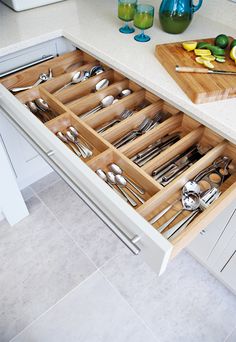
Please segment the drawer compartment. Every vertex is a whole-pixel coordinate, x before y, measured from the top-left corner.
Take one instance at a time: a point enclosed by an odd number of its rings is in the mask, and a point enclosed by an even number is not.
[[[77,50],[2,79],[0,90],[1,107],[9,118],[38,148],[50,163],[68,182],[101,216],[127,245],[142,254],[144,259],[160,274],[164,271],[171,256],[173,257],[192,241],[197,234],[209,223],[232,201],[236,193],[236,147],[196,121],[103,63],[81,51]],[[215,185],[221,192],[220,197],[202,211],[197,213],[191,223],[169,238],[165,233],[190,214],[187,210],[182,211],[176,220],[161,232],[157,230],[182,208],[180,201],[175,201],[181,196],[183,185],[221,157],[227,157],[230,162],[221,172],[229,173],[220,184],[214,176]],[[193,146],[197,146],[205,151],[201,156],[192,163],[172,181],[164,186],[162,182],[153,178],[153,171],[181,155]],[[138,204],[133,207],[122,198],[115,184],[115,190],[107,184],[95,173],[99,169],[107,174],[111,169],[111,164],[117,164],[124,173],[122,174],[129,180],[122,189]],[[59,131],[65,134],[72,125],[79,133],[81,141],[91,149],[93,153],[89,158],[79,158],[71,146],[60,141],[56,135]],[[178,134],[178,138],[143,165],[138,165],[134,159],[135,155],[161,139]],[[119,148],[114,147],[115,141],[131,131],[137,129],[145,119],[152,120],[157,114],[162,115],[162,120],[155,127]],[[23,104],[35,100],[42,97],[48,104],[56,115],[48,120],[38,120]],[[58,90],[70,81],[75,72],[87,70],[100,64],[104,69],[103,73],[92,75],[85,81],[59,91]],[[48,72],[49,68],[53,69],[53,79],[14,96],[7,89],[34,83],[41,72]],[[152,218],[173,203],[173,207],[153,224],[149,222]],[[110,82],[106,88],[94,92],[95,84],[106,78]],[[99,106],[106,96],[114,96],[115,101],[106,106]],[[125,111],[135,111],[129,116],[120,121],[121,113]],[[137,194],[142,197],[143,201],[139,201],[133,192],[128,189],[127,185]],[[206,190],[206,183],[198,181],[202,191]],[[100,133],[99,129],[114,121],[116,121]],[[142,195],[131,183],[145,191]],[[89,112],[99,105],[95,112]],[[123,90],[128,90],[125,97]],[[213,183],[209,183],[209,187],[213,187]]]

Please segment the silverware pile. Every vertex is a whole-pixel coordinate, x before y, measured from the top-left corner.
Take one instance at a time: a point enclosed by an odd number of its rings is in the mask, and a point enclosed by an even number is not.
[[[132,130],[116,141],[112,144],[117,148],[119,148],[130,142],[134,140],[138,137],[144,134],[152,129],[158,125],[163,121],[164,115],[163,113],[157,113],[152,119],[150,118],[145,118],[137,128]]]
[[[124,173],[122,169],[117,164],[113,163],[109,165],[108,166],[109,171],[107,172],[101,169],[96,169],[96,174],[104,181],[120,196],[127,202],[133,206],[133,208],[137,206],[139,201],[142,205],[145,201],[146,200],[142,197],[145,193],[145,190],[132,180],[126,175],[124,175]],[[132,195],[133,197],[130,196]]]
[[[107,122],[101,126],[100,126],[95,130],[99,133],[102,133],[109,129],[110,128],[131,116],[135,113],[145,108],[148,104],[147,102],[143,102],[138,106],[133,109],[126,109],[122,111],[122,112],[113,119]]]
[[[140,167],[144,166],[145,164],[154,158],[158,155],[163,151],[175,143],[179,140],[180,140],[180,134],[178,133],[172,133],[174,134],[167,135],[151,144],[147,147],[144,149],[140,151],[130,159]]]
[[[80,83],[85,81],[90,78],[94,76],[102,73],[105,71],[103,67],[99,65],[95,66],[94,66],[89,70],[82,70],[74,73],[71,79],[72,80],[60,88],[55,91],[57,92],[54,92],[54,95],[58,94],[58,93],[72,85]]]
[[[76,155],[85,159],[90,157],[93,155],[92,148],[79,134],[79,133],[75,127],[71,126],[69,126],[65,134],[63,132],[59,131],[55,134],[60,140],[66,144],[68,144],[73,151]]]
[[[163,233],[163,236],[170,240],[170,241],[177,237],[191,222],[201,211],[203,211],[219,197],[221,193],[219,189],[222,184],[230,175],[229,166],[231,162],[230,158],[224,156],[215,160],[212,165],[204,169],[195,176],[193,180],[187,182],[182,189],[181,193],[181,197],[176,200],[148,221],[153,224],[159,220],[170,210],[175,206],[177,202],[182,202],[182,208],[169,218],[165,223],[158,227],[158,232]],[[169,229],[166,229],[185,211],[189,211],[192,213],[185,217]],[[210,185],[207,190],[201,187],[201,181],[204,180],[204,187],[206,182]],[[217,174],[220,180],[211,177],[212,174]],[[216,179],[216,181],[212,180]]]
[[[117,97],[112,96],[114,95],[108,95],[104,97],[101,101],[99,105],[87,112],[79,116],[81,118],[83,118],[95,113],[102,109],[107,107],[113,104],[118,102],[121,99],[131,94],[132,92],[132,90],[128,89],[123,89],[117,96]]]
[[[52,79],[53,78],[52,69],[49,69],[48,73],[42,73],[40,74],[38,79],[33,85],[22,87],[18,87],[10,89],[11,92],[14,93],[15,93],[27,90],[35,87],[39,85],[40,83],[45,82]]]
[[[186,170],[197,161],[206,153],[208,152],[210,148],[201,148],[201,146],[197,145],[193,145],[185,151],[179,155],[173,158],[159,167],[153,170],[152,175],[153,178],[158,181],[161,185],[165,186],[167,185]]]
[[[52,119],[57,116],[57,113],[53,111],[45,100],[41,98],[38,98],[33,101],[27,101],[25,105],[27,109],[28,109],[42,121],[43,123],[48,121]]]

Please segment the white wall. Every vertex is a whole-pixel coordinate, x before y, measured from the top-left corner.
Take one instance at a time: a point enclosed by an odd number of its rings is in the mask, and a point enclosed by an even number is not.
[[[201,10],[200,8],[199,13],[203,16],[207,17],[215,21],[217,21],[223,24],[231,27],[235,29],[236,27],[236,1],[235,3],[231,1],[227,0],[203,0],[203,4]]]

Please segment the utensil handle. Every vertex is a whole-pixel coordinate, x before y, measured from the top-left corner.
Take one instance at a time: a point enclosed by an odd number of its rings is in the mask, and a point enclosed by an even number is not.
[[[75,147],[74,147],[72,143],[69,143],[69,145],[72,149],[75,154],[79,157],[81,157],[81,154],[79,150]]]
[[[196,210],[196,211],[190,214],[190,215],[179,222],[173,227],[173,231],[175,227],[175,230],[174,232],[168,239],[171,241],[179,235],[183,230],[187,228],[187,227],[191,222],[197,215],[199,212],[199,210]]]
[[[145,190],[138,185],[127,177],[126,175],[125,177],[126,181],[141,194],[145,194]]]
[[[135,198],[137,198],[143,205],[145,202],[146,201],[133,190],[129,187],[127,185],[126,188],[130,191],[128,192],[132,193]]]
[[[87,117],[87,116],[95,113],[101,109],[102,107],[101,103],[100,105],[99,105],[96,107],[87,112],[86,112],[83,114],[78,117],[80,118]]]
[[[117,186],[120,191],[123,195],[133,207],[137,206],[136,200],[135,202],[132,197],[130,197],[117,183]]]
[[[210,70],[206,68],[198,68],[183,66],[184,67],[176,66],[175,70],[178,72],[187,73],[211,73],[211,70]]]
[[[129,132],[116,141],[114,142],[114,146],[118,146],[124,142],[132,136],[133,136],[134,133],[132,132],[133,131]]]
[[[157,180],[164,175],[176,165],[174,164],[169,164],[171,165],[167,166],[161,170],[157,173],[155,171],[155,175],[152,175],[152,177],[156,180]]]
[[[174,205],[177,201],[175,201],[175,202],[171,204],[167,207],[164,209],[159,213],[152,218],[149,222],[150,224],[154,224],[156,222],[170,210]]]
[[[118,141],[116,142],[114,146],[117,148],[119,148],[126,144],[127,143],[135,139],[136,138],[136,134],[134,133],[129,133],[129,136],[128,136],[124,138],[124,137]]]
[[[182,209],[180,210],[175,214],[167,221],[162,225],[158,228],[158,232],[161,233],[163,231],[176,219],[185,209]],[[173,230],[171,229],[167,231],[164,235],[166,237],[167,234],[168,236],[168,232]]]
[[[98,133],[102,133],[106,130],[112,126],[116,123],[120,121],[117,119],[115,119],[111,121],[106,124],[97,130]]]
[[[66,84],[60,88],[55,92],[54,91],[54,95],[58,94],[59,92],[66,88],[73,83],[71,82],[70,82]]]

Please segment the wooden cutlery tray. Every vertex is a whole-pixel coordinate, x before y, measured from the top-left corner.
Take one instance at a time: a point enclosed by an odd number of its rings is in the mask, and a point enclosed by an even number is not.
[[[100,168],[107,172],[109,163],[117,163],[131,179],[146,190],[144,197],[146,203],[137,205],[136,210],[144,219],[149,220],[156,214],[180,197],[181,190],[184,184],[205,168],[213,163],[215,159],[221,156],[229,156],[236,164],[236,147],[209,129],[135,83],[82,51],[76,50],[5,78],[1,82],[7,89],[32,84],[37,80],[40,73],[47,73],[50,67],[53,73],[53,79],[31,89],[15,95],[23,105],[28,101],[32,101],[38,98],[46,100],[50,107],[56,113],[56,117],[44,124],[52,133],[63,132],[70,126],[74,126],[80,134],[93,148],[93,156],[83,161],[94,171]],[[171,241],[174,247],[172,255],[174,256],[196,236],[208,222],[212,216],[216,215],[221,201],[227,202],[235,188],[236,177],[233,173],[221,186],[222,195],[209,208],[197,216],[189,226]],[[209,151],[168,185],[164,187],[152,178],[152,171],[195,144],[199,144],[202,148],[209,148]],[[131,159],[136,153],[165,136],[177,132],[180,134],[180,140],[157,156],[142,167],[137,166]],[[113,146],[113,142],[131,130],[137,128],[146,117],[152,118],[158,112],[163,113],[165,120],[150,131],[138,137],[118,150]],[[86,81],[72,86],[56,93],[59,88],[70,81],[74,73],[80,70],[86,70],[97,64],[104,66],[104,72],[90,78]],[[116,103],[102,109],[96,113],[84,118],[79,118],[82,114],[99,105],[100,101],[107,95],[117,96],[122,90],[127,88],[131,89],[132,93],[128,96],[121,99]],[[137,108],[144,103],[145,107],[137,111],[131,116],[113,126],[101,134],[97,133],[96,129],[111,120],[118,117],[123,110]],[[178,210],[181,206],[177,204],[154,225],[152,229],[156,229]],[[94,86],[105,77],[110,82],[108,87],[93,93]],[[178,220],[189,214],[186,210],[179,216]],[[68,153],[72,153],[68,145]],[[29,116],[33,114],[29,110]]]

